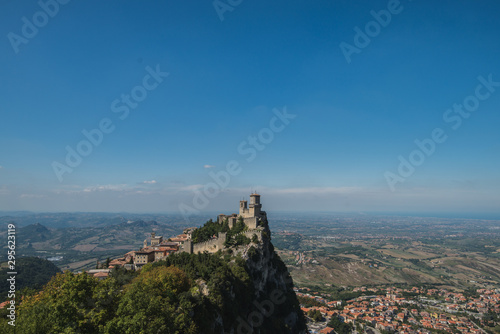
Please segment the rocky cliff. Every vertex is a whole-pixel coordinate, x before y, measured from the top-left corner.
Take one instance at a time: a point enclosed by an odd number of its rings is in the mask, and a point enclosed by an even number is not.
[[[253,308],[246,318],[242,317],[238,319],[237,333],[306,333],[305,319],[300,308],[295,292],[293,290],[293,281],[285,265],[276,253],[270,239],[270,232],[265,222],[266,229],[263,233],[262,242],[246,246],[242,254],[254,288],[253,295]]]

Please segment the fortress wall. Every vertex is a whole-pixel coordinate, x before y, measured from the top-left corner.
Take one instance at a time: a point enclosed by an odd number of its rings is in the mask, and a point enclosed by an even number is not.
[[[219,233],[218,238],[199,243],[193,244],[193,253],[198,253],[206,251],[210,253],[214,253],[218,251],[219,250],[224,249],[224,244],[226,237],[226,233]]]
[[[249,217],[247,218],[243,218],[244,223],[248,226],[249,229],[253,229],[257,228],[257,221],[258,221],[257,217]]]
[[[250,239],[252,239],[252,238],[254,234],[257,235],[258,240],[261,241],[262,241],[262,230],[260,229],[252,229],[247,231],[238,233],[237,235],[243,234],[244,235]]]
[[[190,254],[192,254],[192,245],[193,245],[191,240],[186,240],[179,248],[179,252],[186,252]]]
[[[213,253],[224,249],[224,243],[226,239],[226,233],[219,233],[218,238],[214,239],[203,242],[192,244],[192,253],[197,254],[195,253],[200,253],[204,252]],[[250,239],[252,239],[253,235],[256,235],[259,241],[262,241],[262,229],[251,229],[245,232],[241,232],[237,235],[243,234]],[[190,249],[191,245],[188,246],[185,242],[185,251],[191,253]]]

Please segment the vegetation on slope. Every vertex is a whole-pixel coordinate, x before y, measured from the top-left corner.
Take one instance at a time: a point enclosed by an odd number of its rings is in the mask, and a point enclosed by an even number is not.
[[[213,236],[217,237],[219,232],[226,233],[225,247],[229,247],[239,245],[245,245],[250,243],[250,239],[243,235],[237,235],[240,233],[248,230],[248,228],[243,221],[243,220],[240,216],[237,221],[231,229],[226,218],[223,223],[213,222],[212,219],[208,221],[201,227],[195,230],[192,235],[192,239],[194,243],[204,242],[210,240]]]
[[[15,267],[17,272],[16,279],[16,289],[20,291],[25,288],[35,289],[40,289],[55,275],[61,272],[59,268],[51,262],[47,260],[35,257],[17,257]],[[3,301],[7,296],[9,289],[9,283],[5,278],[0,281],[0,297]],[[0,277],[4,278],[8,277],[7,272],[12,271],[7,268],[7,263],[4,263],[0,271]]]
[[[99,280],[87,274],[75,274],[68,272],[55,276],[41,292],[35,292],[24,296],[21,305],[17,308],[16,333],[154,333],[202,333],[245,332],[250,314],[257,314],[262,321],[254,324],[254,333],[297,333],[305,327],[303,322],[290,327],[285,317],[293,312],[300,311],[297,300],[288,299],[286,303],[270,304],[267,285],[257,297],[254,285],[257,273],[251,270],[245,260],[240,257],[228,258],[222,254],[192,254],[182,253],[169,256],[166,260],[146,265],[135,279],[122,270],[114,271],[110,278]],[[283,271],[276,256],[270,265],[277,270]],[[11,328],[3,316],[1,327],[7,330]],[[291,293],[295,296],[292,290],[281,293],[288,298]],[[269,282],[269,288],[274,288],[274,282]],[[263,262],[262,255],[254,257]]]

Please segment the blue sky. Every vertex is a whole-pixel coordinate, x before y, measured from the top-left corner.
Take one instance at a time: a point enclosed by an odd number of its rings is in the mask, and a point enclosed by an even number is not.
[[[218,1],[219,13],[211,1],[45,1],[37,2],[4,1],[1,6],[0,79],[0,210],[165,212],[219,210],[235,210],[239,199],[254,190],[260,192],[266,210],[381,211],[496,213],[500,212],[500,85],[500,23],[498,19],[500,4],[496,1],[286,1]],[[400,156],[408,162],[417,147],[414,141],[432,138],[433,129],[441,129],[446,140],[435,144],[431,154],[414,153],[412,175],[399,173]],[[214,188],[211,173],[226,173],[230,160],[238,164],[227,183]],[[76,152],[80,143],[80,149],[86,154],[73,168],[66,162],[67,147]],[[104,120],[107,131],[90,144],[81,131],[97,129]],[[448,109],[465,102],[472,103],[466,118]],[[346,57],[340,43],[348,44],[357,50]],[[127,107],[123,96],[131,96]],[[249,136],[257,138],[256,148]],[[481,99],[475,98],[478,85]]]

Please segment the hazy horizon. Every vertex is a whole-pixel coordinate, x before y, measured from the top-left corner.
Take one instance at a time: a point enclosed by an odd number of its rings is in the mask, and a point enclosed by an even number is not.
[[[268,214],[271,220],[277,216],[297,215],[297,218],[303,219],[305,215],[315,219],[321,215],[334,216],[340,217],[344,216],[351,217],[357,216],[361,217],[365,216],[382,217],[406,217],[448,219],[500,220],[500,214],[496,213],[470,213],[465,212],[461,213],[449,212],[385,212],[382,211],[374,212],[340,211],[278,211],[270,211]],[[57,214],[82,214],[107,215],[156,216],[183,216],[178,211],[155,212],[122,212],[100,211],[91,212],[89,211],[0,211],[0,217],[20,217],[28,215]],[[219,213],[228,214],[235,213],[237,211],[219,210],[213,211],[205,211],[184,218],[205,217],[215,219]]]

